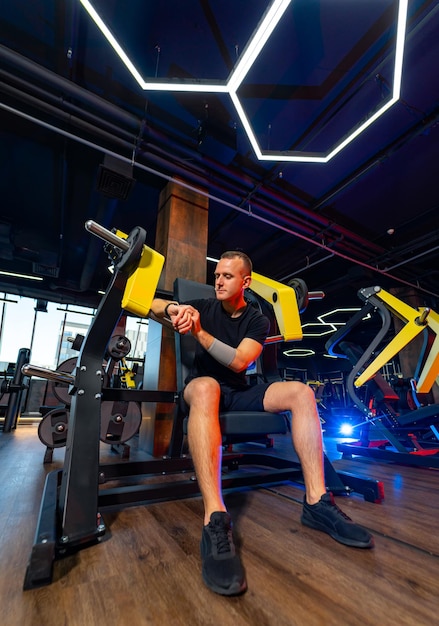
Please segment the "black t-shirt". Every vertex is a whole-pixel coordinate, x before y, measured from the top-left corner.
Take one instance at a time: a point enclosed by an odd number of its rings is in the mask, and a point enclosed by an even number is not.
[[[202,328],[219,340],[235,348],[239,345],[243,338],[251,338],[263,345],[268,334],[270,325],[268,318],[249,303],[239,317],[232,318],[224,309],[221,302],[212,297],[211,299],[194,300],[187,302],[200,312],[200,320]],[[197,342],[194,362],[186,382],[196,377],[203,376],[211,376],[219,382],[235,387],[247,386],[245,371],[237,373],[219,363]]]

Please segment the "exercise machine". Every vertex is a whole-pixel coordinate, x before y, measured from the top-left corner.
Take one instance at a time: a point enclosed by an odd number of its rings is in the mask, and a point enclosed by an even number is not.
[[[4,421],[3,431],[7,433],[16,428],[17,423],[20,416],[24,392],[28,389],[27,380],[27,376],[23,373],[22,369],[30,360],[31,351],[27,348],[21,348],[19,351],[12,378],[5,377],[1,383],[0,394],[9,394]]]
[[[109,445],[114,452],[120,452],[123,458],[130,458],[130,447],[127,443],[139,430],[142,418],[139,402],[135,400],[129,401],[116,400],[101,402],[100,440]],[[45,413],[38,427],[38,435],[40,440],[46,447],[43,463],[52,463],[54,449],[65,447],[67,442],[68,427],[70,411],[71,397],[69,390],[69,384],[60,380],[51,380],[53,394],[59,400],[60,405]],[[115,334],[110,338],[102,366],[103,378],[103,387],[108,388],[115,386],[126,389],[135,389],[135,371],[127,365],[126,357],[131,349],[131,344],[128,338],[123,335]],[[55,373],[72,375],[77,365],[77,358],[73,357],[61,363]],[[72,349],[80,350],[84,339],[83,335],[77,335],[72,342]],[[118,376],[114,375],[116,370],[120,372]]]
[[[412,381],[413,390],[416,394],[429,392],[439,371],[438,345],[439,319],[436,313],[428,308],[415,309],[381,288],[376,286],[359,290],[358,295],[365,305],[325,344],[330,355],[349,359],[354,366],[347,379],[347,392],[362,413],[361,435],[358,441],[337,444],[337,449],[347,458],[357,455],[412,465],[439,468],[439,405],[434,403],[423,406],[418,402],[414,410],[399,411],[400,396],[379,371],[385,365],[405,346],[420,333],[437,335],[433,340],[424,341],[424,347],[418,361],[416,372],[417,379]],[[369,316],[380,316],[381,327],[367,348],[363,349],[346,338],[361,323]],[[391,314],[398,316],[404,323],[402,329],[387,342],[392,319]],[[359,396],[362,386],[369,387],[371,400],[367,403]]]
[[[138,226],[128,236],[123,233],[110,231],[90,220],[85,226],[88,231],[106,241],[106,249],[113,263],[113,276],[80,349],[74,372],[54,372],[28,364],[23,368],[25,375],[34,375],[68,384],[71,398],[64,467],[49,473],[46,478],[34,541],[24,581],[24,590],[51,583],[54,562],[57,558],[98,541],[107,532],[102,514],[107,510],[200,494],[196,480],[182,479],[181,475],[193,471],[191,459],[187,457],[154,459],[146,461],[122,461],[118,463],[100,464],[99,457],[101,422],[101,407],[104,402],[126,401],[178,403],[177,391],[155,391],[109,388],[103,386],[104,379],[102,365],[109,341],[124,310],[142,317],[147,316],[156,290],[164,260],[162,256],[145,245],[146,232]],[[301,479],[300,463],[266,454],[236,454],[223,455],[223,465],[231,471],[222,481],[223,489]],[[355,490],[371,501],[381,501],[383,494],[382,484],[376,481],[339,473],[329,464],[325,469],[330,490],[347,494]],[[260,472],[234,472],[244,464],[265,466]],[[180,474],[175,482],[158,480],[163,474]],[[274,301],[277,297],[277,288],[270,292]]]

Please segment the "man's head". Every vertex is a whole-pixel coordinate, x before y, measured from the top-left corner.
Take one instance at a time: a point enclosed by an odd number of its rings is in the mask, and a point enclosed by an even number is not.
[[[252,270],[252,262],[248,255],[241,251],[226,251],[221,255],[220,259],[232,259],[236,258],[241,259],[243,266],[245,275],[251,276]]]
[[[215,271],[215,289],[217,298],[224,301],[237,302],[243,297],[243,292],[250,285],[251,281],[252,263],[249,257],[244,253],[240,251],[228,251],[222,254]]]

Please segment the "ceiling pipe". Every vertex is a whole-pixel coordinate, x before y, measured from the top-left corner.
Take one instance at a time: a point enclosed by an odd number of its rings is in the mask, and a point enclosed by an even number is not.
[[[289,279],[321,263],[334,257],[334,253],[332,253],[315,261],[312,263],[310,263],[294,272],[280,278],[280,282],[285,282]]]
[[[292,226],[300,227],[300,230],[310,237],[316,236],[316,231],[312,227],[299,217],[295,220],[292,216],[280,215],[274,209],[263,204],[258,198],[251,205],[252,210],[256,209],[268,214],[279,219]],[[146,143],[143,149],[145,158],[152,160],[158,165],[173,172],[178,165],[170,165],[168,153],[160,148],[155,144]],[[219,192],[233,197],[233,199],[242,197],[243,188],[232,187],[229,182],[229,188],[227,188],[228,181],[221,180],[221,184],[209,178],[208,186],[214,188]],[[201,176],[198,182],[202,187],[206,187],[206,172],[200,169],[197,176]],[[187,172],[183,167],[182,171],[188,179],[188,177],[194,180],[194,174],[193,170]],[[248,211],[241,201],[240,205],[244,211]]]
[[[167,175],[141,163],[136,162],[136,166],[143,170],[148,172],[168,181],[172,181],[192,191],[195,191],[217,202],[234,210],[245,214],[252,218],[299,238],[307,241],[311,244],[332,253],[336,256],[356,265],[363,267],[374,273],[377,273],[397,282],[413,288],[417,290],[434,296],[439,298],[439,294],[426,289],[417,284],[412,283],[399,277],[392,275],[385,271],[356,259],[350,257],[337,250],[331,250],[328,246],[312,240],[311,239],[284,226],[277,224],[270,220],[254,213],[249,214],[246,210],[211,194],[177,179],[173,176]],[[4,104],[0,102],[0,109],[6,110],[19,116],[89,147],[102,153],[107,154],[126,162],[131,163],[131,160],[121,155],[97,145],[87,140],[74,135],[67,131],[60,129]]]
[[[112,132],[98,128],[96,125],[71,115],[31,95],[21,92],[15,88],[8,85],[2,85],[4,92],[11,96],[20,97],[25,104],[35,107],[48,114],[55,116],[62,121],[74,126],[79,129],[95,136],[98,135],[100,140],[109,144],[117,144],[118,148],[124,150],[129,154],[132,147],[132,142],[116,137],[118,128],[114,127]],[[181,167],[173,161],[171,166],[169,153],[162,149],[163,156],[154,155],[157,151],[157,146],[149,143],[143,146],[143,150],[147,155],[147,159],[154,161],[161,167],[169,170],[171,174],[182,176],[191,179],[193,183],[205,188],[206,182],[205,170],[200,168],[198,175],[194,173],[194,168]],[[281,219],[286,224],[293,228],[298,228],[313,240],[319,233],[300,218],[293,219],[290,215],[280,215],[270,207],[262,205],[255,199],[253,208],[258,209],[276,219]],[[242,195],[242,188],[225,191],[225,180],[218,184],[211,179],[208,184],[221,193],[233,194],[238,197]],[[182,152],[178,145],[173,152],[174,157],[177,149]],[[349,246],[346,246],[346,251],[350,252]],[[111,131],[111,126],[107,125]]]
[[[387,271],[391,271],[406,264],[433,252],[437,250],[439,250],[439,246],[434,246],[436,247],[431,248],[428,250],[424,251],[413,257],[412,257],[390,267],[385,268]]]
[[[100,111],[104,111],[132,128],[139,128],[139,119],[135,116],[126,112],[105,100],[70,81],[43,67],[5,46],[0,45],[0,58],[18,68],[50,83],[71,96],[89,104]],[[310,210],[290,199],[286,200],[274,192],[276,197],[269,197],[269,201],[276,200],[289,210],[293,209],[298,212],[307,220],[318,221],[318,217],[313,210],[325,204],[333,197],[339,193],[348,185],[352,184],[361,173],[344,182],[342,186],[329,196],[324,198]],[[344,237],[355,240],[360,245],[372,250],[371,242],[360,238],[356,238],[355,234],[336,224],[336,233],[341,233]],[[419,29],[426,19],[431,19],[438,7],[436,6],[427,16],[423,16],[422,20],[407,34],[407,38],[411,37],[415,31]],[[334,224],[324,219],[321,225],[326,229],[333,230]],[[210,160],[209,167],[221,170],[221,165]],[[270,191],[265,188],[258,189],[258,193],[269,196]],[[231,173],[229,169],[222,168],[225,176],[230,177]],[[375,254],[382,254],[385,249],[376,247]],[[244,182],[242,174],[240,174],[239,185]],[[191,159],[194,156],[192,152]]]
[[[46,68],[41,66],[27,58],[1,44],[0,45],[0,59],[4,64],[8,64],[17,69],[39,79],[62,92],[64,94],[81,101],[95,108],[100,112],[104,112],[132,129],[138,130],[139,126],[139,119],[135,116],[117,107],[98,95],[92,93]]]
[[[0,82],[0,86],[3,92],[10,96],[17,97],[17,93],[24,104],[36,108],[47,114],[55,117],[67,125],[72,126],[92,136],[99,135],[99,140],[107,142],[109,144],[116,145],[120,149],[127,150],[128,154],[132,145],[125,140],[116,136],[112,133],[102,129],[98,129],[93,123],[85,121],[61,110],[47,103],[40,101],[32,95],[22,93],[13,87]]]
[[[309,209],[293,200],[291,197],[285,198],[275,189],[259,185],[257,190],[260,197],[265,197],[267,202],[271,205],[274,203],[290,211],[293,211],[303,218],[303,222],[308,228],[310,223],[316,223],[319,228],[319,232],[313,231],[314,235],[319,234],[320,230],[334,229],[337,235],[341,235],[345,238],[351,239],[357,244],[373,250],[374,254],[379,253],[383,253],[384,249],[364,239],[325,217],[315,213]],[[211,159],[211,158],[203,154],[203,164],[209,171],[213,170],[218,174],[225,178],[231,178],[241,185],[244,183],[249,188],[250,193],[255,186],[255,180],[246,178],[237,170],[235,171]],[[150,129],[148,126],[148,133],[157,140],[167,145],[171,148],[172,152],[177,149],[181,151],[181,146],[176,146],[172,144],[168,137],[164,137],[157,129]],[[186,148],[187,159],[193,157],[193,152]],[[291,216],[285,216],[285,219],[291,218]],[[285,188],[284,193],[289,193]]]
[[[342,237],[337,239],[333,238],[323,245],[315,238],[320,234],[311,229],[306,223],[299,222],[293,217],[277,213],[275,209],[269,206],[261,204],[256,198],[251,206],[251,212],[248,208],[225,202],[222,202],[223,205],[228,205],[242,214],[249,215],[255,217],[254,211],[259,211],[263,214],[268,216],[272,220],[277,220],[276,222],[267,220],[266,223],[269,223],[277,229],[281,229],[306,241],[312,245],[323,247],[330,250],[332,245],[336,244],[345,250],[346,255],[356,253],[358,259],[360,252],[363,259],[368,259],[367,251],[360,249],[353,244],[351,245]],[[170,165],[169,161],[166,156],[161,156],[153,154],[155,147],[147,145],[148,149],[146,153],[149,160],[154,162],[155,165],[171,172],[176,175],[191,179],[191,184],[200,185],[201,188],[206,187],[206,181],[204,177],[198,178],[179,166],[174,164]],[[220,193],[224,193],[224,187],[219,185],[211,180],[209,180],[209,187],[213,188]],[[210,199],[218,202],[219,199],[209,194]]]
[[[41,79],[70,96],[80,100],[122,122],[138,132],[142,121],[135,116],[125,112],[115,105],[41,66],[0,44],[0,59],[17,67]],[[370,249],[372,254],[383,254],[385,250],[376,246],[361,237],[298,203],[291,198],[285,198],[276,190],[258,184],[258,194],[267,198],[267,202],[274,203],[298,214],[305,220],[302,226],[311,236],[318,236],[322,228],[327,232],[335,232],[335,239],[341,234],[345,240],[350,239],[365,249]],[[204,154],[202,158],[205,167],[228,179],[232,178],[239,184],[254,188],[255,184],[254,180],[248,179],[240,172],[232,170],[213,160]],[[181,145],[177,145],[159,132],[148,127],[148,133],[158,139],[161,134],[161,141],[168,147],[172,154],[177,150],[183,152]],[[54,109],[53,114],[88,131],[93,130],[96,135],[96,126],[89,128],[79,119],[57,113]],[[315,223],[320,227],[318,232],[309,230],[309,223]],[[194,159],[194,150],[186,149],[187,158]],[[121,133],[120,125],[113,128],[116,135]],[[294,224],[290,216],[284,216],[288,223]],[[107,136],[106,140],[115,140],[115,136]],[[72,106],[62,100],[63,106]],[[111,122],[103,122],[110,128]],[[35,100],[35,105],[39,105],[40,101]],[[121,149],[124,143],[119,143]],[[188,170],[185,175],[191,175]],[[242,189],[237,195],[242,194]],[[22,99],[25,94],[21,93]]]
[[[328,248],[337,245],[344,249],[349,254],[353,253],[359,258],[369,259],[370,255],[377,252],[373,249],[367,250],[372,247],[361,239],[361,243],[352,237],[344,234],[338,230],[338,225],[334,223],[323,229],[317,231],[314,229],[309,230],[311,239],[316,245],[320,242]],[[264,197],[251,203],[252,208],[261,208],[262,212],[271,215],[280,221],[281,220],[287,224],[294,225],[301,224],[302,231],[306,231],[307,223],[300,217],[287,215],[282,211],[281,213],[271,208],[276,202],[274,198],[269,204],[264,203],[266,197]],[[281,211],[283,207],[279,207]],[[337,227],[334,230],[333,226]],[[383,252],[381,248],[380,252]]]
[[[140,119],[133,115],[127,113],[100,97],[41,66],[4,46],[0,45],[0,59],[36,76],[70,96],[80,100],[120,121],[138,131],[141,123]],[[345,237],[352,239],[365,248],[371,248],[371,243],[338,225],[289,198],[285,199],[276,190],[270,190],[265,187],[258,187],[258,193],[267,197],[268,201],[275,201],[289,210],[293,209],[306,220],[316,223],[321,227],[333,230],[336,225],[335,232],[341,234]],[[204,155],[203,160],[208,167],[227,178],[234,177],[237,183],[254,187],[255,183],[252,179],[248,180],[239,172],[234,173],[228,168]],[[168,144],[172,151],[175,147],[169,139],[162,136],[162,141]],[[194,158],[194,151],[187,149],[188,158]],[[383,248],[373,248],[375,253],[383,253]],[[159,133],[148,128],[148,132],[158,137]],[[63,106],[70,105],[63,100]],[[116,132],[122,132],[119,125]]]
[[[51,107],[51,114],[64,120],[66,115],[71,115],[72,120],[82,120],[92,124],[94,128],[101,128],[113,135],[119,135],[127,141],[133,142],[133,130],[126,130],[120,126],[108,121],[104,118],[74,104],[58,95],[52,94],[34,85],[30,85],[27,81],[0,69],[0,78],[2,89],[4,92],[20,101],[27,101],[36,107],[42,109]]]
[[[330,220],[314,213],[291,199],[283,197],[277,190],[262,186],[258,188],[258,197],[248,203],[253,209],[258,208],[263,212],[277,219],[281,219],[291,226],[299,226],[309,237],[318,237],[325,233],[330,239],[329,234],[333,233],[332,239],[340,242],[340,236],[345,244],[350,239],[353,243],[348,249],[358,252],[359,246],[364,249],[366,258],[368,248],[371,254],[383,254],[385,249],[376,245]],[[248,181],[234,171],[203,155],[203,164],[205,168],[221,176],[222,183],[229,178],[241,185],[236,194],[238,196],[243,196],[242,183],[255,186],[254,180]],[[156,140],[166,144],[173,154],[177,151],[184,154],[184,149],[176,145],[171,145],[169,138],[165,138],[155,129],[148,128],[148,134]],[[281,209],[292,211],[293,215],[280,214],[273,209],[274,204]],[[148,158],[152,150],[157,150],[156,146],[147,144],[147,152]],[[169,158],[169,154],[164,147],[162,151],[162,158]],[[187,159],[191,158],[193,153],[186,149]],[[313,228],[311,223],[316,223],[320,229]],[[219,187],[220,191],[225,191],[223,187]],[[245,211],[245,206],[241,203]]]

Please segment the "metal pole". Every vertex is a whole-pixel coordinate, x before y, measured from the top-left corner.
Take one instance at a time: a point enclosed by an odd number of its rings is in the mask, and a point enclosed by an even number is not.
[[[119,248],[125,252],[129,250],[130,246],[129,242],[125,239],[119,237],[114,233],[97,223],[92,220],[88,220],[85,224],[86,230],[91,233],[113,245]]]
[[[35,365],[27,364],[21,368],[23,375],[28,376],[37,376],[45,379],[54,381],[62,383],[73,384],[75,380],[75,376],[71,374],[64,372],[55,371]]]

